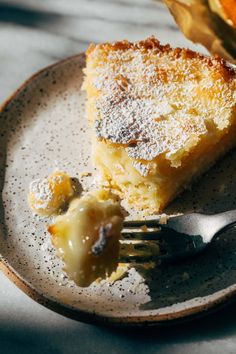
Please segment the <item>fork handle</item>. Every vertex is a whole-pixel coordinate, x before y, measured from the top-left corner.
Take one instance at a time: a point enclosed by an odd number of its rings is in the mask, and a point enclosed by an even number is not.
[[[213,224],[214,222],[214,226],[212,225],[214,227],[215,233],[219,233],[218,232],[226,229],[232,227],[235,223],[236,225],[236,209],[232,210],[216,214],[211,216],[212,222]]]

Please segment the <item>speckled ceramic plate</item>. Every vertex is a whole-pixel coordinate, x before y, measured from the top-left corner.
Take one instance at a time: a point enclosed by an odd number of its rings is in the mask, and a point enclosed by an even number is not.
[[[84,113],[85,94],[80,91],[83,77],[84,55],[78,55],[42,70],[26,82],[1,108],[0,125],[1,142],[0,151],[1,167],[0,182],[2,193],[0,212],[1,229],[0,238],[0,267],[16,285],[38,302],[58,312],[78,320],[114,324],[162,324],[171,323],[201,314],[224,303],[236,295],[236,244],[235,229],[230,230],[218,239],[203,253],[196,257],[178,264],[159,267],[152,270],[131,269],[128,276],[112,285],[105,282],[94,284],[84,289],[77,287],[62,274],[62,265],[56,256],[45,227],[51,221],[31,216],[27,203],[27,193],[29,184],[33,179],[47,175],[55,168],[67,171],[73,176],[78,177],[80,172],[93,171],[90,162],[90,137]],[[210,213],[236,208],[236,152],[231,152],[194,186],[192,190],[184,193],[168,208],[167,213],[186,212],[195,210]],[[81,182],[84,188],[89,188],[92,179],[86,176]]]

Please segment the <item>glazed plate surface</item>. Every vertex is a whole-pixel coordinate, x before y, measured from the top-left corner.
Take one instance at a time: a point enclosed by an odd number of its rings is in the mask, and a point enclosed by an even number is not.
[[[62,264],[51,245],[49,235],[46,230],[50,220],[33,216],[27,205],[27,195],[29,184],[32,180],[46,176],[55,169],[66,170],[71,176],[79,178],[81,172],[93,172],[90,157],[90,133],[85,117],[85,94],[80,90],[83,79],[84,55],[82,54],[57,63],[43,70],[32,77],[2,106],[0,117],[0,161],[1,165],[0,184],[2,191],[0,207],[0,267],[16,285],[38,302],[62,314],[82,321],[124,325],[153,324],[162,324],[171,323],[202,314],[234,298],[236,293],[236,242],[234,227],[214,241],[206,251],[198,256],[180,263],[147,270],[140,268],[132,268],[126,277],[111,285],[106,282],[92,284],[89,288],[81,288],[76,286],[62,274]],[[196,183],[191,190],[185,192],[166,210],[167,214],[195,211],[209,213],[213,213],[236,208],[236,152],[232,151]],[[81,182],[83,189],[91,189],[94,174],[90,177],[82,177]]]

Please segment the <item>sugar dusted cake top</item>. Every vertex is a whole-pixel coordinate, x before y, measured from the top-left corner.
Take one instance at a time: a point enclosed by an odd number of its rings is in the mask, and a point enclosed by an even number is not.
[[[154,37],[135,43],[125,41],[112,44],[91,45],[87,52],[87,62],[85,86],[90,85],[94,91],[94,100],[97,118],[94,124],[97,137],[114,144],[123,145],[130,157],[138,161],[150,161],[162,154],[171,161],[172,166],[179,166],[185,153],[195,147],[207,134],[217,130],[221,131],[229,126],[235,114],[236,100],[236,71],[221,59],[216,57],[210,58],[188,50],[178,48],[174,49],[167,45],[163,47]]]

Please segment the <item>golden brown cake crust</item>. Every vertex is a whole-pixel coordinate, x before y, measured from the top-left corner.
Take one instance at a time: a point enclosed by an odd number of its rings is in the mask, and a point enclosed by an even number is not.
[[[167,53],[165,54],[171,53],[177,59],[181,57],[184,59],[198,59],[205,62],[209,66],[214,68],[214,70],[218,71],[223,75],[225,80],[229,80],[236,77],[236,70],[223,59],[219,55],[215,55],[210,57],[191,50],[184,48],[171,48],[170,44],[162,45],[159,40],[152,36],[146,39],[136,42],[131,42],[127,40],[120,41],[109,43],[108,42],[96,45],[92,43],[89,47],[86,52],[87,58],[95,49],[101,49],[105,52],[110,51],[125,51],[129,49],[136,50],[141,50],[146,51],[150,50],[155,50],[158,52]]]

